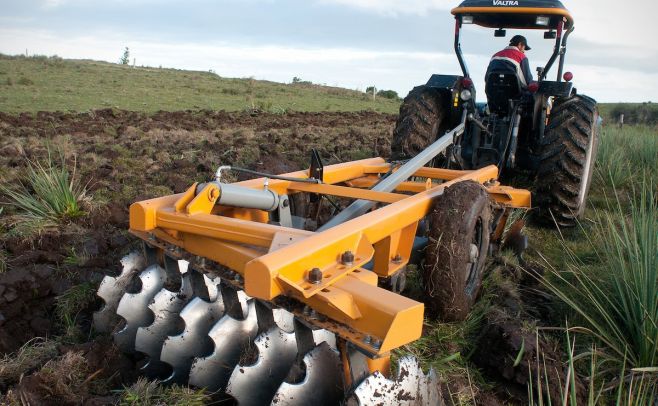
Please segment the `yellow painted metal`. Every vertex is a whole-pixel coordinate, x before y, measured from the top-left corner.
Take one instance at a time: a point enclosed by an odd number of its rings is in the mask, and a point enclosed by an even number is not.
[[[522,189],[516,189],[512,187],[504,186],[497,184],[487,188],[487,191],[494,200],[509,207],[520,208],[531,208],[531,195],[530,191]]]
[[[414,222],[404,228],[396,231],[392,233],[387,237],[375,243],[375,254],[373,270],[376,274],[382,277],[387,277],[392,275],[404,267],[409,261],[418,224],[418,222]]]
[[[208,259],[243,276],[245,293],[258,299],[274,301],[281,296],[293,298],[307,305],[328,319],[314,322],[333,331],[371,354],[382,354],[421,337],[424,305],[378,287],[378,277],[390,276],[408,263],[418,222],[428,213],[434,198],[441,195],[444,189],[457,182],[471,180],[485,184],[492,198],[510,207],[528,207],[530,202],[529,192],[501,186],[497,183],[498,169],[492,166],[473,171],[460,171],[426,168],[417,171],[416,176],[428,178],[425,182],[408,182],[400,188],[420,191],[413,195],[377,192],[335,185],[348,182],[361,185],[376,181],[378,175],[389,171],[391,167],[378,158],[324,167],[324,185],[278,180],[270,180],[269,188],[280,194],[303,192],[324,194],[377,201],[388,205],[327,230],[316,233],[268,224],[268,212],[218,206],[219,188],[214,184],[206,184],[198,195],[196,183],[184,193],[135,203],[130,208],[131,232],[148,242],[181,248],[190,254]],[[257,179],[236,184],[244,187],[262,188],[265,180]],[[308,275],[316,267],[322,272],[322,280],[310,282]],[[340,256],[349,250],[355,258],[351,263],[343,263]],[[306,178],[308,171],[298,171],[285,176]],[[363,266],[374,258],[373,272],[364,270]],[[430,179],[439,179],[446,182],[434,186]]]
[[[392,193],[380,192],[349,187],[345,187],[325,184],[315,184],[307,183],[293,182],[288,186],[288,190],[305,192],[350,198],[367,200],[385,203],[394,203],[407,197],[408,196]]]
[[[368,368],[371,373],[378,371],[384,375],[389,378],[391,370],[391,363],[390,356],[385,356],[379,358],[371,359],[367,359]]]
[[[397,192],[402,192],[419,193],[427,190],[432,187],[432,180],[427,178],[425,182],[403,182],[394,190]],[[372,176],[366,176],[368,177],[359,178],[345,182],[348,186],[358,188],[370,188],[374,186],[379,180],[379,178]]]
[[[424,167],[416,171],[413,176],[418,177],[424,177],[439,180],[453,180],[467,175],[473,171],[456,170],[439,168],[434,168]],[[391,164],[386,163],[382,164],[365,166],[364,171],[369,174],[383,174],[389,172],[391,169]],[[395,165],[392,171],[396,170]]]
[[[217,185],[212,183],[209,183],[202,189],[200,193],[193,198],[185,207],[185,210],[188,215],[203,214],[210,214],[215,206],[221,192]]]

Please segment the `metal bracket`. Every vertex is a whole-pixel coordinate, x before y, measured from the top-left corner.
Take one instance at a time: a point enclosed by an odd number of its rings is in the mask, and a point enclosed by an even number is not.
[[[320,155],[316,149],[311,149],[311,162],[309,172],[309,177],[317,180],[324,183],[324,166],[321,159]],[[310,201],[313,203],[317,202],[320,198],[320,195],[316,194],[310,194]]]
[[[292,228],[293,224],[291,212],[290,207],[290,201],[288,195],[279,195],[279,204],[277,209],[278,213],[279,225],[283,227],[287,227]]]

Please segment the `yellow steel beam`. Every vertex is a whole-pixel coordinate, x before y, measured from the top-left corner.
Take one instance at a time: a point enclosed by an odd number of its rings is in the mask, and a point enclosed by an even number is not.
[[[371,165],[380,165],[386,162],[381,158],[371,158],[362,160],[326,166],[323,171],[324,183],[329,184],[335,184],[344,182],[348,180],[364,176],[366,173],[365,168]],[[289,181],[274,179],[269,179],[269,188],[279,194],[285,194],[291,182]],[[263,188],[264,178],[260,178],[234,183],[240,186],[259,189]],[[280,175],[287,177],[307,179],[309,177],[308,170],[303,170]]]
[[[403,182],[396,187],[395,192],[404,192],[419,193],[428,190],[432,188],[432,182],[429,178],[424,182]],[[367,177],[358,178],[351,180],[347,181],[346,184],[351,187],[362,188],[371,188],[378,183],[380,179],[374,176],[365,176]]]
[[[446,169],[440,168],[434,168],[424,167],[416,171],[413,176],[441,180],[454,180],[472,172],[472,171]],[[383,163],[385,164],[369,165],[364,168],[366,173],[371,174],[383,174],[389,172],[391,168],[391,164],[387,163]]]
[[[322,194],[350,198],[359,199],[385,203],[394,203],[408,197],[409,196],[394,193],[380,192],[355,188],[325,184],[315,184],[307,183],[293,182],[288,186],[288,190]]]

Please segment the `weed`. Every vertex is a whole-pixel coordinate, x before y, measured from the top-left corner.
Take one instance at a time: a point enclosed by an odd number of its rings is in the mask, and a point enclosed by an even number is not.
[[[31,79],[24,77],[20,77],[17,82],[17,84],[21,85],[26,86],[34,85],[34,83]]]
[[[81,184],[76,176],[74,163],[74,171],[71,175],[65,165],[63,155],[59,164],[55,164],[49,151],[46,163],[27,161],[26,184],[20,181],[14,186],[0,185],[0,191],[10,199],[9,203],[17,208],[20,213],[17,217],[17,222],[24,234],[29,235],[72,218],[79,217],[85,214],[82,207],[87,200],[86,187]]]
[[[74,321],[78,313],[94,301],[96,289],[92,283],[87,282],[72,287],[60,295],[56,297],[55,312],[58,319],[66,325],[74,324]]]
[[[158,381],[149,381],[141,376],[134,385],[124,388],[119,404],[123,406],[150,406],[179,405],[200,406],[205,405],[210,398],[204,391],[192,389],[175,385],[165,388],[161,386]]]
[[[21,376],[40,366],[48,360],[57,355],[57,342],[43,338],[35,338],[23,345],[16,353],[4,355],[0,360],[0,386],[4,386],[18,381]]]
[[[59,399],[64,403],[73,404],[81,404],[87,391],[82,388],[88,375],[88,364],[82,354],[77,352],[68,352],[58,358],[50,360],[42,367],[40,371],[36,374],[41,382],[40,388],[46,392],[48,397]]]
[[[8,269],[8,255],[6,250],[1,248],[0,249],[0,274],[5,273]]]
[[[78,254],[74,247],[70,247],[69,253],[64,260],[64,265],[75,266],[82,266],[89,260],[89,256],[85,253]]]

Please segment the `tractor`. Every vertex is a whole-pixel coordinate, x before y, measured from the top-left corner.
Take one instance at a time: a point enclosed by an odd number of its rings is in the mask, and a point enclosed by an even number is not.
[[[403,101],[392,140],[392,157],[399,160],[413,156],[443,134],[461,123],[466,125],[465,132],[455,138],[452,146],[434,162],[434,166],[458,169],[473,169],[495,164],[509,178],[518,173],[529,174],[534,180],[533,201],[539,222],[564,227],[574,226],[584,211],[590,186],[599,138],[598,132],[599,118],[596,100],[578,93],[572,82],[573,74],[564,69],[568,38],[574,29],[574,21],[568,10],[557,0],[518,0],[511,1],[467,0],[451,11],[455,18],[454,50],[462,72],[458,75],[433,74],[425,85],[415,87]],[[553,53],[544,66],[537,68],[537,81],[524,86],[519,74],[502,71],[489,74],[485,84],[486,103],[476,103],[476,90],[462,51],[460,38],[464,25],[472,24],[493,29],[495,37],[504,37],[509,29],[544,31],[544,39],[554,41]],[[554,80],[549,79],[552,70],[556,71]]]

